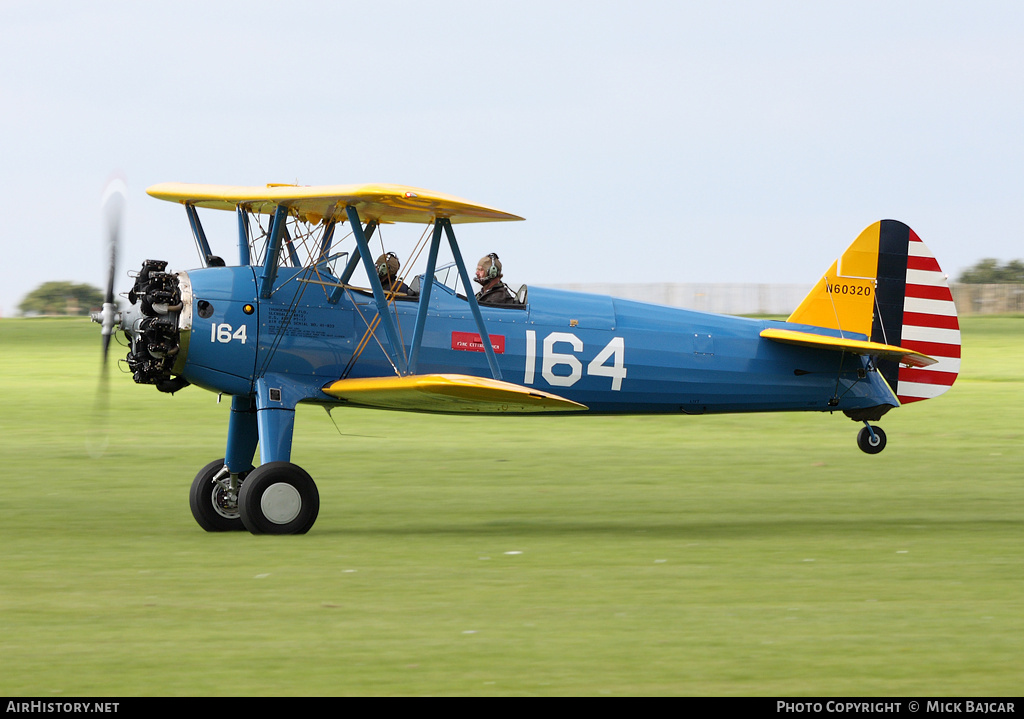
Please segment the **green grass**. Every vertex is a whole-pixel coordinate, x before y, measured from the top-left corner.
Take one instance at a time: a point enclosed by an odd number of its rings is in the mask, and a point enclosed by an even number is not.
[[[882,420],[890,445],[873,458],[855,448],[856,425],[840,415],[802,414],[693,417],[462,418],[357,410],[334,411],[336,426],[321,408],[300,407],[293,458],[318,480],[321,515],[309,535],[280,537],[204,533],[191,518],[186,495],[195,471],[222,454],[229,403],[192,387],[170,397],[113,375],[108,447],[97,459],[90,456],[105,428],[94,407],[99,343],[97,327],[83,320],[0,320],[0,448],[6,469],[0,497],[0,694],[41,696],[405,694],[946,695],[1014,695],[1020,692],[1024,651],[1024,461],[1024,318],[965,318],[963,375],[947,396],[893,411]]]

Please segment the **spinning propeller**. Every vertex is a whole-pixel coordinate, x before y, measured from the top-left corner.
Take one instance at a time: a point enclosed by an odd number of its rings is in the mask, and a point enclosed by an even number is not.
[[[127,190],[125,182],[119,178],[115,178],[107,184],[102,197],[101,204],[107,235],[106,249],[109,260],[108,275],[102,311],[90,313],[92,321],[101,324],[102,350],[102,361],[100,377],[94,409],[94,427],[100,430],[87,440],[87,448],[91,457],[98,458],[102,456],[109,440],[107,433],[107,422],[109,411],[109,392],[108,365],[109,345],[116,326],[121,320],[121,315],[118,311],[114,293],[114,283],[122,220]]]
[[[109,182],[104,191],[101,203],[107,231],[107,247],[109,259],[108,276],[102,311],[91,315],[93,320],[101,325],[104,369],[106,367],[111,337],[115,326],[121,321],[114,298],[114,286],[118,249],[120,242],[120,233],[127,188],[125,182],[118,177]]]

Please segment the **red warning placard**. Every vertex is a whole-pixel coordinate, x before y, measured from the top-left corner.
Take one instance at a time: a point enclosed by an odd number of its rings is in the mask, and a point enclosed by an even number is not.
[[[484,352],[485,348],[483,343],[479,334],[464,332],[452,332],[451,347],[454,350],[467,351]],[[497,354],[503,354],[505,347],[505,336],[490,334],[490,338],[493,351]]]

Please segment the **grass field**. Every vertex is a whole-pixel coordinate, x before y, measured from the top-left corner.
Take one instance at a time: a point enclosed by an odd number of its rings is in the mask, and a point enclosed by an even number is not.
[[[0,695],[579,695],[1016,695],[1024,684],[1024,317],[964,319],[964,369],[947,396],[893,411],[881,421],[890,441],[880,456],[863,455],[855,446],[856,424],[839,415],[805,414],[698,417],[576,417],[476,419],[356,410],[299,409],[293,458],[318,480],[321,515],[308,536],[205,534],[190,516],[187,491],[197,470],[223,453],[229,403],[192,387],[170,397],[115,373],[111,380],[110,445],[94,458],[104,428],[94,412],[99,330],[85,320],[0,320],[0,450],[5,470],[0,496]]]

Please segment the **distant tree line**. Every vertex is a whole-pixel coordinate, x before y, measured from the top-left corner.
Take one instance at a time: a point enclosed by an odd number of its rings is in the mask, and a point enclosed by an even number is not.
[[[1024,284],[1024,260],[1012,260],[1001,266],[998,260],[990,258],[986,258],[964,271],[957,280],[961,283],[972,284]]]
[[[74,316],[87,315],[92,311],[101,309],[103,304],[103,292],[92,285],[74,283],[66,281],[46,282],[28,294],[17,307],[21,315],[70,315]]]
[[[67,281],[54,281],[45,283],[28,294],[18,306],[19,312],[23,315],[64,315],[81,316],[102,308],[103,294],[101,290],[89,284],[78,284]],[[986,258],[962,272],[957,281],[968,284],[1024,284],[1024,260],[1012,260],[1004,264],[993,258]]]

